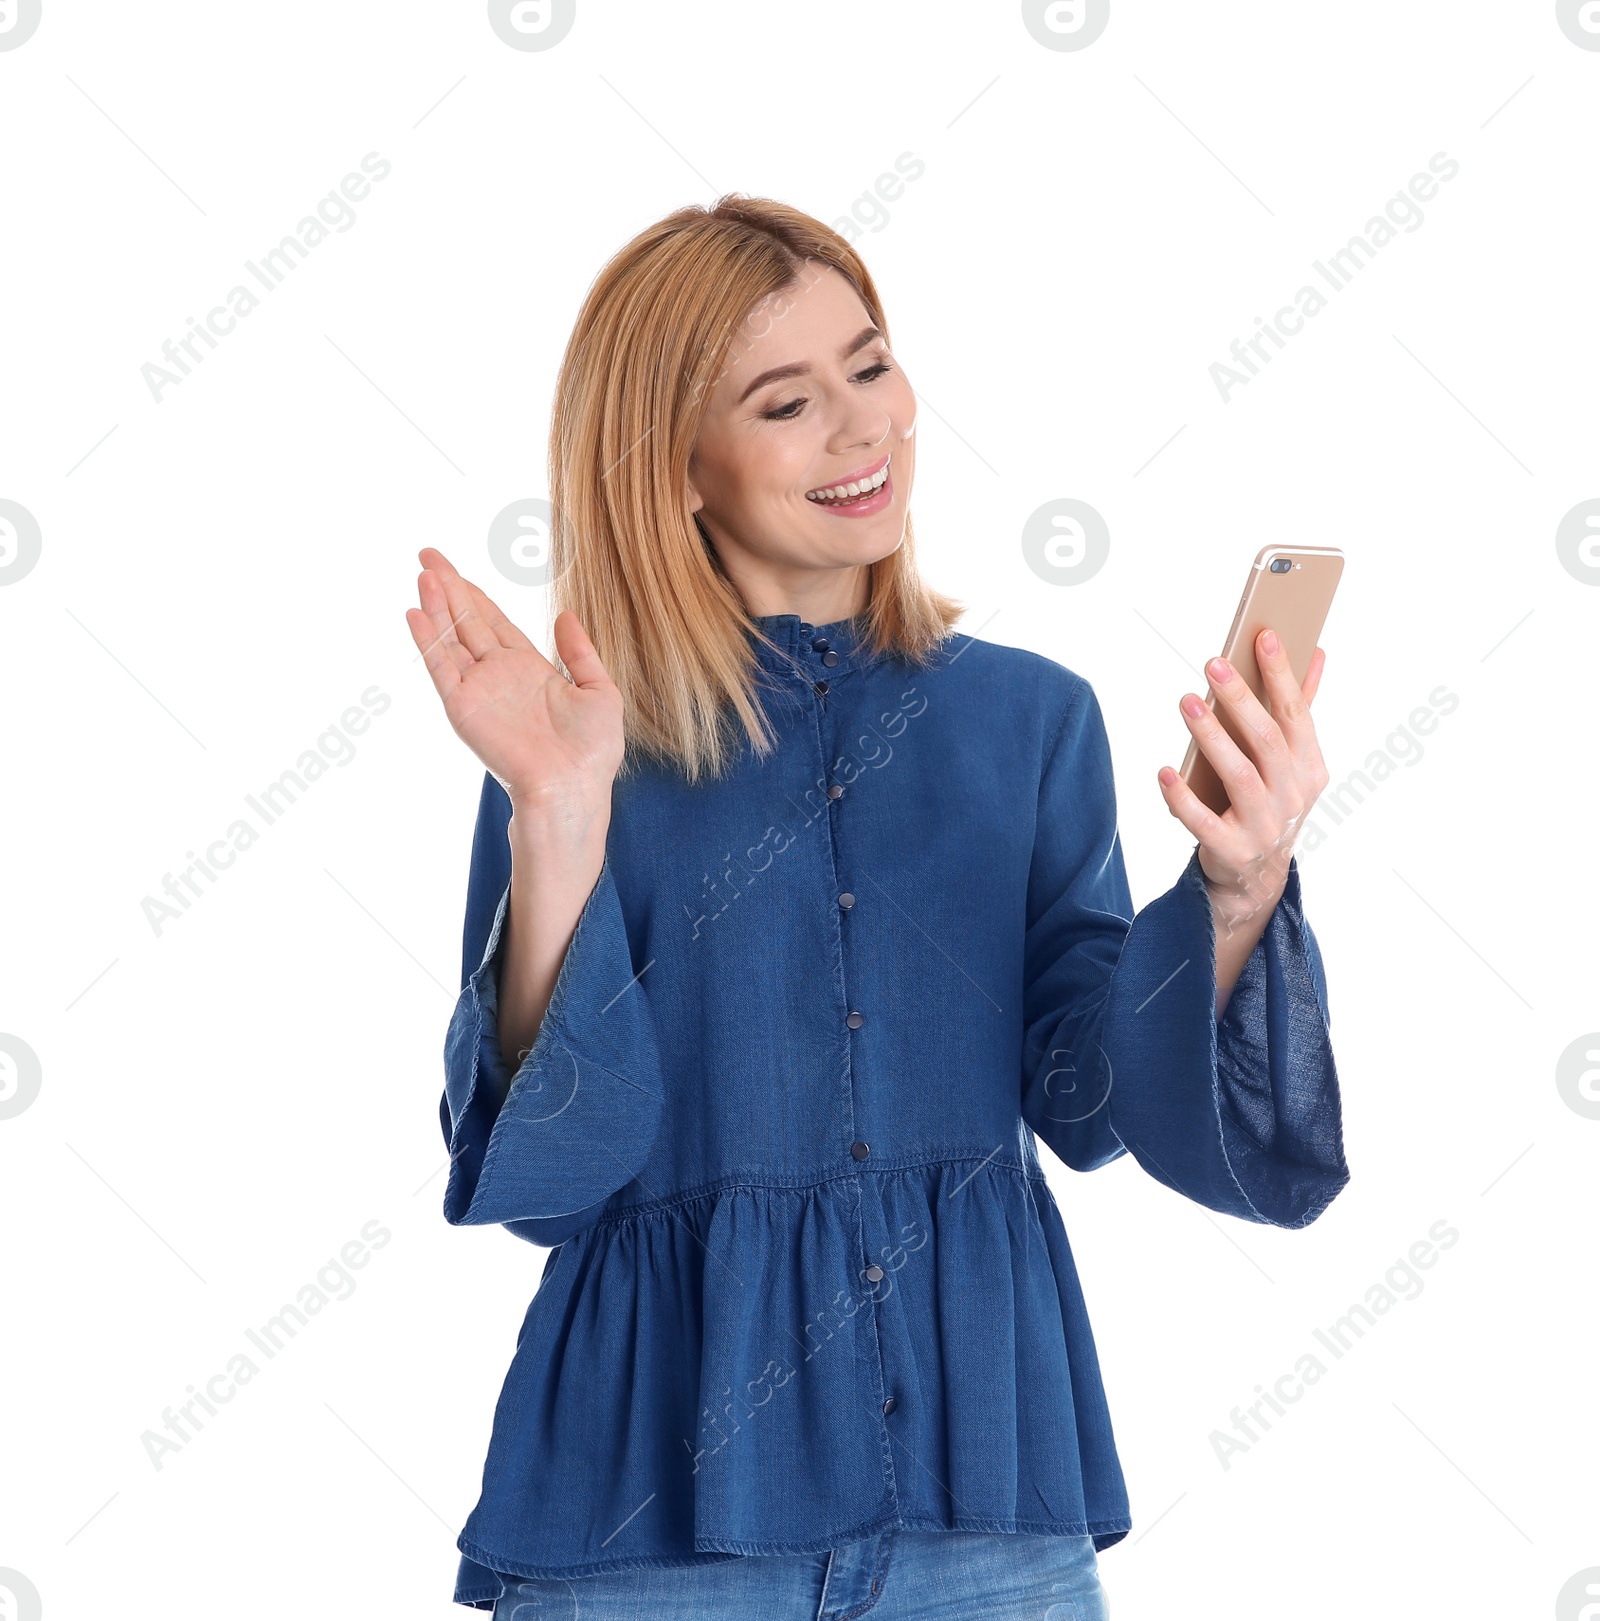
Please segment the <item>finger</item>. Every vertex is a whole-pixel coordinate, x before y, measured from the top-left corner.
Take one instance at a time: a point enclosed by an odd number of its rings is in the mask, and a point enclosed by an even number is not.
[[[1174,781],[1169,784],[1162,781],[1158,772],[1158,784],[1172,814],[1178,818],[1193,836],[1203,844],[1216,848],[1224,845],[1229,835],[1228,825],[1203,802],[1173,768],[1164,766],[1163,770],[1173,770]]]
[[[1286,649],[1280,644],[1275,652],[1268,653],[1263,645],[1268,633],[1265,627],[1257,637],[1256,652],[1263,671],[1264,683],[1269,687],[1273,711],[1287,744],[1295,775],[1302,785],[1302,794],[1309,792],[1313,798],[1318,790],[1312,785],[1323,778],[1324,767],[1308,694],[1314,694],[1325,658],[1320,648],[1314,650],[1304,683],[1296,682]]]
[[[1231,805],[1239,808],[1242,816],[1248,808],[1258,805],[1266,795],[1265,783],[1255,764],[1235,742],[1211,708],[1195,694],[1189,692],[1180,703],[1180,712],[1199,748],[1212,765],[1225,786]],[[1199,714],[1191,715],[1187,709],[1191,699],[1200,705]],[[1236,673],[1231,684],[1243,684]]]
[[[477,613],[503,647],[538,653],[538,649],[520,629],[482,589],[469,580],[458,576],[471,597]]]
[[[553,627],[557,651],[570,672],[575,685],[581,688],[613,684],[593,643],[575,612],[565,608],[557,617]]]
[[[547,667],[547,673],[553,673],[553,667],[536,646],[485,591],[460,574],[436,548],[421,549],[418,555],[429,572],[437,576],[445,602],[460,601],[456,586],[465,589],[472,606],[472,610],[501,646],[534,653]],[[462,640],[453,628],[461,616],[458,610],[447,613],[446,618],[451,627],[450,635]],[[471,649],[477,657],[482,655],[477,649]]]
[[[418,592],[423,612],[427,613],[434,627],[430,645],[440,645],[458,670],[463,672],[475,662],[473,654],[459,641],[442,580],[437,572],[425,569],[418,577]]]
[[[484,658],[501,646],[499,638],[486,622],[470,589],[462,577],[452,571],[440,580],[450,611],[450,619],[457,638],[476,660]]]
[[[1325,652],[1319,647],[1314,650],[1313,658],[1308,668],[1306,680],[1302,687],[1308,706],[1312,703],[1319,687],[1326,661]]]
[[[1257,637],[1255,651],[1258,664],[1261,669],[1272,712],[1291,748],[1298,755],[1302,754],[1314,735],[1309,713],[1309,703],[1302,685],[1295,680],[1287,651],[1280,638],[1272,637],[1276,644],[1275,650],[1268,653],[1265,644],[1271,634],[1270,627],[1264,627]]]
[[[452,647],[458,667],[465,669],[475,656],[462,642],[455,628],[460,609],[451,607],[450,588],[452,582],[471,587],[438,548],[427,547],[419,550],[418,559],[423,563],[425,574],[432,577],[433,586],[430,590],[429,611],[433,614],[439,636]],[[424,588],[419,578],[419,592]]]
[[[443,700],[460,684],[461,673],[449,647],[438,637],[432,616],[423,609],[412,608],[406,611],[407,623],[439,695]]]
[[[425,569],[430,569],[442,577],[458,573],[442,552],[432,547],[425,547],[418,552],[418,558]]]
[[[1274,715],[1256,696],[1242,676],[1229,662],[1220,656],[1208,662],[1206,672],[1211,679],[1211,689],[1216,698],[1231,714],[1235,730],[1244,741],[1262,778],[1270,784],[1287,770],[1292,762],[1291,752],[1283,731]]]

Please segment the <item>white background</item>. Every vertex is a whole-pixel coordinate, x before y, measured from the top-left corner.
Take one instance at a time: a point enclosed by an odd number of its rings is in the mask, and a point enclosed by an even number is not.
[[[1600,57],[1564,36],[1551,4],[1122,4],[1088,49],[1037,44],[1014,5],[581,3],[570,35],[546,52],[511,49],[475,5],[45,5],[36,35],[0,58],[0,492],[40,524],[39,564],[0,592],[5,846],[0,1028],[39,1055],[40,1096],[1,1126],[0,1562],[36,1584],[48,1617],[451,1616],[456,1534],[476,1496],[494,1401],[544,1255],[501,1230],[447,1226],[438,1105],[480,768],[450,731],[406,629],[421,545],[436,545],[539,635],[545,595],[494,576],[484,538],[493,515],[544,486],[546,415],[557,360],[588,282],[624,240],[674,207],[744,190],[855,226],[922,411],[914,516],[926,576],[970,606],[965,630],[1052,656],[1095,683],[1114,742],[1124,847],[1140,905],[1174,882],[1192,845],[1155,783],[1188,742],[1180,714],[1262,544],[1298,539],[1347,553],[1314,716],[1335,786],[1385,754],[1397,768],[1301,842],[1304,901],[1325,956],[1352,1183],[1310,1229],[1283,1232],[1212,1215],[1123,1161],[1087,1177],[1049,1161],[1095,1326],[1136,1526],[1100,1563],[1116,1617],[1548,1616],[1574,1573],[1600,1564],[1594,1218],[1600,1123],[1562,1101],[1556,1060],[1599,1022],[1592,929],[1600,888],[1592,831],[1596,592],[1559,562],[1562,515],[1598,496],[1595,176]],[[393,167],[336,233],[158,405],[141,373],[374,150]],[[141,1440],[373,1219],[393,1234],[356,1281],[157,1471]],[[392,701],[336,767],[159,936],[141,906],[376,684]],[[1460,173],[1227,404],[1208,370],[1296,291],[1441,151]],[[1211,1439],[1442,1219],[1460,1239],[1260,1442],[1222,1468]],[[1087,582],[1047,584],[1022,558],[1024,520],[1060,496],[1090,502],[1110,525],[1110,561]],[[878,214],[861,201],[906,152],[926,170]],[[1441,684],[1460,701],[1426,738],[1400,731]]]

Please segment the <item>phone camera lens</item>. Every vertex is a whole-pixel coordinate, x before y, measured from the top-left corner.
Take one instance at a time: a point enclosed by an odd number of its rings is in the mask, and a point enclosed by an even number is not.
[[[1273,559],[1270,565],[1270,572],[1286,572],[1290,570],[1292,566],[1291,560],[1283,558]]]

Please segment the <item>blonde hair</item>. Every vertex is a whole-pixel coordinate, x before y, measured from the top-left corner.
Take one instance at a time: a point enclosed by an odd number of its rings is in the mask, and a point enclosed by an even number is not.
[[[688,467],[711,393],[741,326],[761,299],[796,285],[809,260],[833,268],[850,282],[887,340],[888,326],[872,278],[851,245],[821,222],[776,201],[733,193],[709,207],[682,207],[640,233],[607,263],[589,289],[562,359],[553,407],[549,451],[553,578],[548,619],[569,608],[576,613],[623,696],[629,772],[643,753],[678,766],[690,782],[721,773],[737,750],[740,723],[759,757],[776,741],[755,693],[761,670],[750,641],[753,620],[688,502]],[[872,652],[923,662],[965,610],[964,605],[925,586],[916,573],[909,517],[898,549],[869,566],[865,642]]]

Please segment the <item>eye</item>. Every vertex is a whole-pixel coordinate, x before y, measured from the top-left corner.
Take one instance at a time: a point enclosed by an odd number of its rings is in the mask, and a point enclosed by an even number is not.
[[[774,421],[793,421],[807,402],[803,396],[761,414],[763,419]],[[855,374],[852,380],[861,383],[872,383],[893,369],[887,361],[879,361]]]

